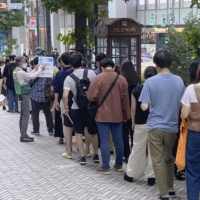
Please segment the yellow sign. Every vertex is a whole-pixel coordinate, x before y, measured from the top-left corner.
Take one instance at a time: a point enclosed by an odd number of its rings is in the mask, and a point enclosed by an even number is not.
[[[124,33],[128,32],[126,33],[131,32],[136,32],[136,28],[113,28],[113,32],[116,33],[121,33],[119,32],[123,33],[126,32]]]

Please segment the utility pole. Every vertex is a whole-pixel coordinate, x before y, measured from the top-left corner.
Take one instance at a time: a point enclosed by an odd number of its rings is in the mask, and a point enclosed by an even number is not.
[[[37,48],[40,47],[40,42],[39,29],[39,0],[36,0],[36,8],[37,22]]]
[[[51,52],[52,45],[51,36],[51,21],[50,16],[51,18],[50,13],[51,15],[50,10],[46,9],[46,29],[47,43],[47,53],[50,54]]]
[[[24,0],[24,20],[25,34],[25,46],[24,47],[26,55],[30,54],[29,53],[28,50],[29,52],[28,36],[28,32],[27,17],[28,10],[27,6],[26,8],[27,4],[26,0]]]

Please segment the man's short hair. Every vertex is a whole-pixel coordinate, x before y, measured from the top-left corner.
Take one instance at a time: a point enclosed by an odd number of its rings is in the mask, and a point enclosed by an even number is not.
[[[170,68],[172,62],[172,58],[170,54],[167,50],[160,50],[156,52],[153,58],[153,62],[160,68]]]
[[[15,59],[15,55],[10,55],[9,57],[9,61],[14,61]]]
[[[38,57],[36,57],[33,59],[33,63],[35,66],[38,65]]]
[[[98,61],[99,62],[108,56],[105,55],[107,54],[102,53],[98,53],[95,58],[96,63]]]
[[[16,56],[15,62],[16,66],[20,66],[19,65],[23,60],[26,61],[26,58],[23,56],[18,56],[17,58]]]
[[[113,68],[114,68],[115,64],[114,63],[111,59],[107,58],[104,58],[100,63],[100,67],[101,67],[105,68],[109,66]]]
[[[67,65],[71,64],[69,63],[70,53],[65,52],[65,53],[62,54],[60,58],[61,58],[62,62],[66,65]]]
[[[73,68],[77,68],[81,67],[81,63],[83,58],[81,53],[77,52],[72,52],[74,53],[70,54],[69,62],[72,66]]]

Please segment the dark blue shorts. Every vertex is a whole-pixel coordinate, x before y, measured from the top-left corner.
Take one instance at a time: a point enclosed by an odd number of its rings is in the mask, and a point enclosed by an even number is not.
[[[72,128],[73,126],[73,125],[69,119],[68,116],[64,115],[64,126]],[[69,115],[72,120],[71,113],[71,109],[69,109]]]
[[[75,133],[80,134],[84,134],[84,128],[87,127],[88,131],[89,134],[94,135],[92,134],[97,134],[97,126],[95,120],[92,118],[90,116],[87,112],[85,113],[80,112],[80,109],[71,109],[71,113],[73,124],[74,129],[73,127]]]

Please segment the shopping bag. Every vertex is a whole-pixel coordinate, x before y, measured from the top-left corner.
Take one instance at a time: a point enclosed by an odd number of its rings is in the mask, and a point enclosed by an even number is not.
[[[180,127],[180,136],[178,142],[178,146],[176,155],[175,164],[176,164],[179,171],[181,171],[185,169],[186,163],[186,144],[187,140],[188,130],[186,123],[187,120],[182,118],[182,121]]]

